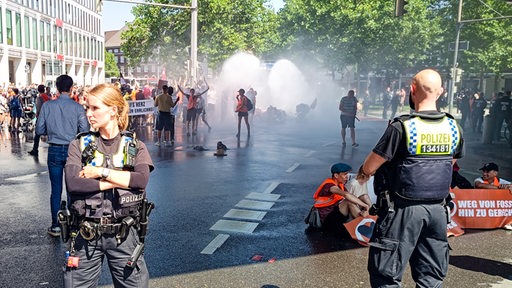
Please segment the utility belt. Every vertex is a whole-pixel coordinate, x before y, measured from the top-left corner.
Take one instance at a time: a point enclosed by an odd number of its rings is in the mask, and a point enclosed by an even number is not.
[[[137,227],[140,223],[137,218],[131,216],[127,216],[121,219],[115,219],[108,216],[98,218],[85,218],[79,219],[78,224],[78,229],[80,234],[84,239],[89,241],[102,236],[103,235],[114,235],[119,245],[128,235],[130,227],[136,225]]]
[[[373,204],[369,211],[369,215],[375,215],[384,216],[385,214],[394,212],[396,207],[406,207],[414,205],[427,205],[431,204],[434,205],[436,204],[444,206],[446,211],[447,223],[451,223],[451,209],[449,203],[451,201],[450,194],[448,195],[446,199],[426,200],[416,200],[408,199],[401,197],[395,193],[385,190],[377,194],[377,200],[375,204]]]
[[[58,214],[58,218],[61,229],[61,236],[63,241],[66,242],[71,238],[70,250],[66,251],[68,268],[77,268],[79,259],[75,255],[75,241],[79,234],[87,241],[97,239],[103,235],[114,235],[119,246],[127,237],[132,226],[136,228],[140,241],[135,248],[129,260],[127,261],[126,266],[134,269],[137,265],[137,261],[144,251],[144,242],[147,231],[148,222],[148,218],[155,205],[146,199],[143,199],[139,213],[139,217],[126,216],[121,219],[116,219],[110,216],[106,216],[99,218],[92,218],[82,217],[72,214],[68,209],[65,201],[61,201],[61,208]]]

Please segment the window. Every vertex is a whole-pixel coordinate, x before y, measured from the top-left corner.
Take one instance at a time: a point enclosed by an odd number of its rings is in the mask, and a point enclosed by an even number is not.
[[[31,41],[30,34],[30,30],[31,32],[30,25],[30,20],[28,16],[26,16],[24,17],[25,33],[25,46],[26,48],[30,48],[30,39]]]
[[[44,22],[42,21],[40,21],[40,32],[39,39],[40,47],[40,51],[45,51],[45,37]]]
[[[8,10],[6,10],[6,29],[7,43],[8,45],[12,45],[13,43],[13,37],[12,32],[13,34],[12,27],[12,11]]]
[[[33,18],[32,21],[32,29],[33,49],[37,50],[38,48],[38,33],[37,24],[37,20]]]
[[[124,56],[120,56],[120,63],[125,63],[125,59]]]
[[[58,35],[58,53],[63,54],[64,54],[63,40],[64,34],[63,36],[63,31],[62,27],[58,27],[57,29]]]
[[[46,38],[45,43],[46,41],[46,50],[47,52],[51,52],[51,28],[50,23],[45,23]]]
[[[15,22],[16,32],[16,46],[21,47],[22,47],[22,38],[21,15],[20,13],[16,13],[15,18],[16,24]]]

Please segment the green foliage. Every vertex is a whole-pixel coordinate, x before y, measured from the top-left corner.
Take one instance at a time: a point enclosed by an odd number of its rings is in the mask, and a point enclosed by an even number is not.
[[[114,77],[118,77],[120,72],[118,68],[117,64],[115,61],[115,55],[105,50],[105,77],[107,78]]]
[[[268,0],[211,0],[198,2],[198,61],[207,59],[210,67],[216,68],[226,59],[238,51],[250,52],[263,59],[274,60],[282,57],[320,65],[332,71],[342,71],[350,66],[357,67],[359,73],[374,72],[391,76],[413,72],[425,67],[434,67],[446,74],[453,63],[453,52],[447,48],[455,41],[458,0],[408,0],[407,13],[401,17],[394,17],[394,1],[356,0],[285,0],[285,6],[277,14],[268,8]],[[189,56],[191,15],[188,10],[139,5],[132,9],[136,19],[122,35],[123,42],[122,49],[133,67],[144,59],[155,59],[165,64],[169,70],[178,75]],[[512,70],[512,26],[509,19],[464,24],[460,41],[470,41],[470,49],[459,54],[459,67],[471,72],[488,71],[499,73]],[[501,15],[512,15],[512,7],[501,0],[474,1],[464,0],[463,19],[475,19],[497,17]],[[148,0],[147,2],[169,3],[188,6],[191,0]]]
[[[260,57],[265,57],[272,54],[273,49],[279,41],[277,34],[277,16],[273,11],[266,7],[266,0],[241,0],[237,1],[223,0],[212,0],[208,1],[198,1],[198,60],[203,62],[206,58],[211,67],[217,66],[237,51],[251,52]],[[135,17],[134,22],[128,25],[129,29],[122,34],[123,43],[122,48],[132,65],[137,65],[142,59],[149,58],[157,59],[168,66],[171,70],[181,70],[184,62],[189,59],[191,14],[190,10],[167,8],[145,5],[138,5],[132,10]],[[173,1],[171,4],[189,6],[191,1]],[[169,1],[158,1],[161,3]]]

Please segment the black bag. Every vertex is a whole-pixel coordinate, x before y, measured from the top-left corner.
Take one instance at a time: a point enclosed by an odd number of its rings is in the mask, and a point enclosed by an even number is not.
[[[310,210],[310,211],[306,218],[305,219],[305,223],[312,227],[317,228],[322,228],[322,225],[318,209],[317,208],[313,206]]]
[[[247,110],[250,111],[254,109],[254,106],[251,100],[247,97],[245,98],[247,99],[246,104]]]

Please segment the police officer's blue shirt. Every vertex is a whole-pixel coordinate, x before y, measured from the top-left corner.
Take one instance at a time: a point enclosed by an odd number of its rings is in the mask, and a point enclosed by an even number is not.
[[[84,107],[70,98],[69,94],[63,93],[55,100],[47,101],[41,108],[36,124],[36,135],[48,135],[48,143],[60,145],[67,145],[75,138],[78,133],[89,131],[89,125]]]

